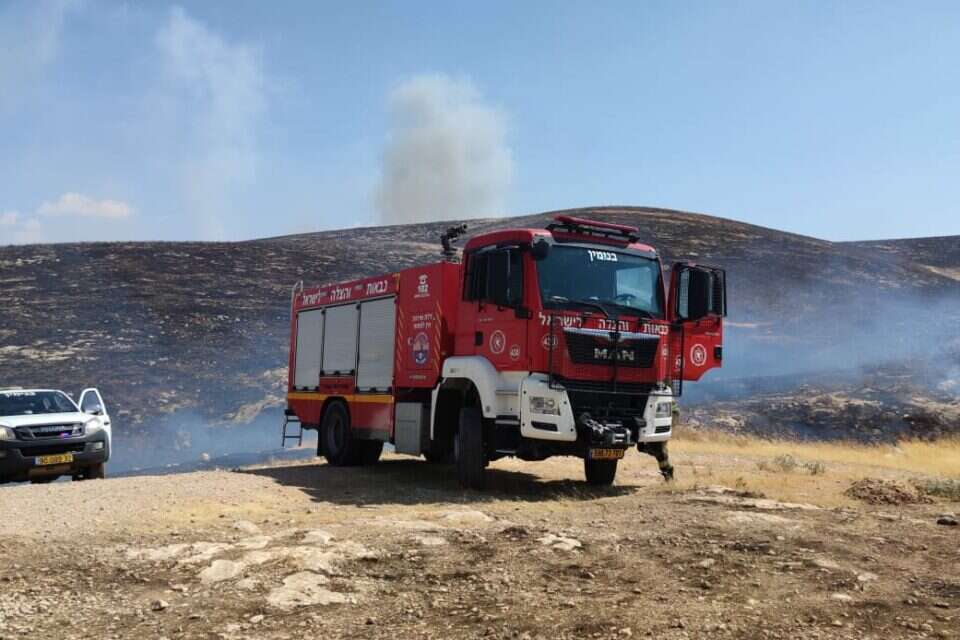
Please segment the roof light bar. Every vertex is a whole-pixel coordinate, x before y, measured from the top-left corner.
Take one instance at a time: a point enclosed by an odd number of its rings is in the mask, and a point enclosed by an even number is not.
[[[555,218],[556,222],[549,224],[546,229],[552,232],[558,231],[581,235],[591,235],[624,240],[628,242],[637,242],[640,238],[638,228],[630,226],[593,220],[566,215],[560,215]]]

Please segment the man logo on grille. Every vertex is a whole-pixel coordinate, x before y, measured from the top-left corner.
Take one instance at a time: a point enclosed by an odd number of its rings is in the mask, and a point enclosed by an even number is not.
[[[615,353],[613,349],[594,347],[594,360],[612,360],[616,352],[616,359],[621,362],[634,362],[636,358],[636,354],[633,350],[623,349],[617,350]]]

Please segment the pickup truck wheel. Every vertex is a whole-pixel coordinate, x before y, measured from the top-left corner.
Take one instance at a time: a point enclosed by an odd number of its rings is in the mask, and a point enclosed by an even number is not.
[[[330,465],[337,466],[356,466],[362,462],[362,442],[355,437],[350,427],[350,419],[348,409],[340,402],[336,402],[328,407],[324,414],[321,426],[321,434],[324,439],[324,455]]]
[[[598,486],[608,486],[613,484],[617,470],[618,460],[596,460],[584,459],[584,465],[585,475],[588,484]]]
[[[479,409],[472,407],[465,407],[460,409],[459,420],[459,425],[455,440],[455,456],[458,479],[461,486],[468,489],[483,489],[485,482],[485,470],[487,463],[484,444],[483,421]]]
[[[84,479],[105,479],[105,463],[98,463],[87,467],[84,471]]]

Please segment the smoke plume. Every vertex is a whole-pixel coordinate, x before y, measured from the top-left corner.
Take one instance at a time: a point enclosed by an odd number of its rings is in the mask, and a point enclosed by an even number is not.
[[[376,204],[383,223],[393,224],[502,215],[504,208],[504,200],[512,179],[512,157],[506,142],[505,116],[502,112],[484,103],[479,91],[469,80],[452,78],[444,75],[421,75],[402,83],[389,96],[391,128],[384,153],[382,173],[376,194]]]
[[[165,72],[162,94],[173,111],[184,138],[179,141],[182,156],[181,195],[186,206],[197,218],[204,239],[225,239],[231,236],[231,222],[237,210],[243,210],[243,191],[254,183],[260,158],[257,136],[258,128],[267,109],[267,84],[259,49],[243,43],[232,43],[178,7],[173,7],[166,23],[156,34],[155,43],[164,60]]]

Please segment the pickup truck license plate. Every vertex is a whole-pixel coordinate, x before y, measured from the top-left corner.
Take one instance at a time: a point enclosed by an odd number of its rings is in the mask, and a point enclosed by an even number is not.
[[[615,448],[593,448],[589,450],[589,458],[593,460],[618,460],[623,458],[625,454],[625,449]]]
[[[36,465],[41,466],[63,464],[68,464],[73,462],[73,453],[65,453],[63,454],[39,456],[36,459]]]

